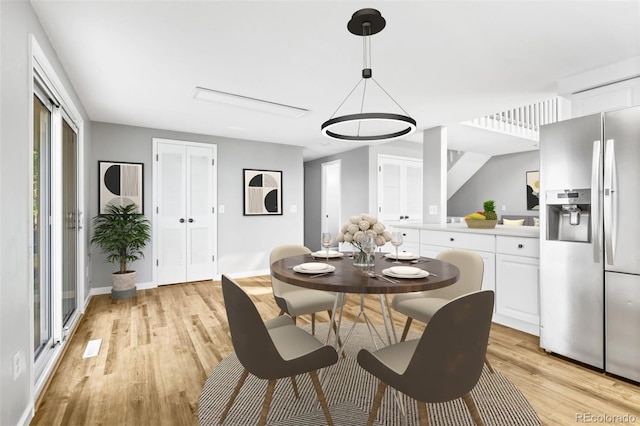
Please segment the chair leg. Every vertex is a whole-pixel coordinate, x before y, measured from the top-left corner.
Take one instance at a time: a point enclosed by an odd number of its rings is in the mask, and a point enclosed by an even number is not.
[[[405,325],[400,341],[401,342],[405,341],[406,338],[412,322],[412,318],[410,317],[408,317],[406,322]]]
[[[490,372],[490,373],[494,373],[495,372],[487,357],[485,355],[485,363],[488,368]]]
[[[222,413],[218,424],[223,424],[240,390],[249,374],[248,370],[244,369],[238,381],[234,390],[231,395],[229,400]]]
[[[321,405],[328,425],[333,426],[334,424],[323,392],[321,386],[318,376],[316,371],[310,371],[309,374],[310,376],[319,401]]]
[[[314,335],[315,335],[315,313],[311,313],[311,330],[312,330],[311,334]]]
[[[484,423],[482,419],[475,403],[470,393],[463,395],[463,399],[469,410],[471,414],[473,419],[478,426],[484,426]]]
[[[297,322],[297,317],[295,316],[293,316],[291,317],[294,323],[295,326]]]
[[[265,426],[269,409],[270,404],[272,400],[275,388],[276,380],[272,379],[268,381],[267,391],[266,391],[262,409],[260,416],[259,422],[259,426]]]
[[[295,376],[290,376],[290,378],[294,392],[295,397],[298,399],[299,399],[299,393]]]
[[[377,390],[371,409],[367,422],[367,426],[372,426],[375,419],[380,406],[384,394],[387,387],[386,383],[380,380]]]
[[[429,420],[427,404],[426,402],[416,401],[418,409],[419,421],[420,426],[429,426]]]

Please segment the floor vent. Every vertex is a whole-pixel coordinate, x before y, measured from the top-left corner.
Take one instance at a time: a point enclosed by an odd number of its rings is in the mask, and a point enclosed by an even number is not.
[[[85,351],[83,355],[83,358],[88,358],[97,356],[101,347],[102,339],[97,339],[93,340],[90,340],[87,345]]]

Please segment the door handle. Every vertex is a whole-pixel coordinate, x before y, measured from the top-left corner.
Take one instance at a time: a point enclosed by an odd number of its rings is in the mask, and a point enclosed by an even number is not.
[[[605,221],[604,225],[605,229],[605,240],[606,262],[610,265],[614,264],[616,244],[617,230],[616,188],[617,186],[616,178],[615,145],[614,140],[610,139],[605,141],[605,164],[604,187],[604,197],[606,202],[604,204]]]
[[[179,221],[180,223],[184,223],[185,221],[185,219],[184,218],[180,218]]]
[[[194,221],[194,219],[193,218],[189,218],[188,221],[189,223],[193,223]]]
[[[593,259],[595,263],[600,263],[600,240],[601,218],[600,192],[602,179],[601,178],[602,172],[601,157],[602,159],[601,144],[600,140],[593,141],[592,171],[591,174],[591,227],[593,254]]]

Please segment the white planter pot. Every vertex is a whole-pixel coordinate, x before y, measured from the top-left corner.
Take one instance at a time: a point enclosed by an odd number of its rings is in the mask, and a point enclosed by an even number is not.
[[[112,274],[112,299],[125,299],[130,298],[136,296],[136,271],[128,271],[125,274],[115,273]]]

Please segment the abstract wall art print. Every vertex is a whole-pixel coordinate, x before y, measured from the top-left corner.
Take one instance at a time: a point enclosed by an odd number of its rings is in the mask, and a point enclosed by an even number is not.
[[[99,161],[99,214],[105,214],[107,205],[115,205],[122,206],[132,204],[136,204],[137,208],[136,213],[143,213],[143,163],[114,162],[106,161]]]
[[[243,169],[244,201],[244,216],[267,215],[282,215],[282,171],[247,169]]]
[[[539,171],[526,171],[526,194],[527,210],[539,210],[539,198],[540,184],[539,180],[540,178]]]

